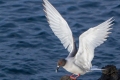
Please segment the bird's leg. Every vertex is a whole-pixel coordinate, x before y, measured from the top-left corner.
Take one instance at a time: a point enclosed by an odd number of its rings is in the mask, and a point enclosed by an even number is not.
[[[73,74],[69,77],[73,80],[76,80],[74,76],[74,74]]]
[[[73,74],[69,77],[73,80],[76,80],[80,75],[80,74],[75,77],[74,78],[74,74]]]
[[[77,78],[81,75],[79,73],[75,78]]]
[[[73,77],[75,75],[73,74],[70,76]]]

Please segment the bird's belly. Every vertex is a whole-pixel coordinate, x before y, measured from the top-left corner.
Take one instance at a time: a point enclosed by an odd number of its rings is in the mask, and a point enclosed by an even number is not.
[[[72,74],[80,75],[78,74],[82,75],[86,73],[87,72],[85,72],[78,67],[74,65],[71,66],[67,67],[69,66],[65,67],[67,66],[63,67],[63,68],[69,72],[74,73]]]

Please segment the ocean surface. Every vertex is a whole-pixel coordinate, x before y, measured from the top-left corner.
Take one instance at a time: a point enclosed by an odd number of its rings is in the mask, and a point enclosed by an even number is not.
[[[56,67],[58,59],[63,58],[65,58],[68,54],[67,50],[65,50],[63,46],[60,42],[58,38],[54,35],[48,24],[43,11],[42,0],[0,0],[0,80],[60,80],[61,77],[65,75],[70,75],[72,74],[68,72],[62,68],[60,68],[58,73],[55,72]],[[114,65],[118,68],[120,68],[120,0],[49,0],[55,7],[65,19],[68,23],[72,31],[78,47],[79,42],[78,38],[82,33],[90,28],[98,25],[99,24],[112,17],[114,17],[115,21],[114,22],[113,28],[111,31],[112,33],[106,42],[97,48],[95,50],[95,56],[92,62],[93,65],[99,66],[99,68],[101,68],[105,66],[110,64]],[[94,71],[81,76],[80,76],[78,80],[97,80],[101,75],[101,71]]]

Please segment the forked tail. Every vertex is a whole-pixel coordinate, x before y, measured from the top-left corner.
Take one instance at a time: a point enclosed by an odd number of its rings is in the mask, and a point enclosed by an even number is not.
[[[92,66],[91,70],[90,68],[91,71],[100,70],[101,71],[106,69],[97,68],[99,67],[97,66]]]

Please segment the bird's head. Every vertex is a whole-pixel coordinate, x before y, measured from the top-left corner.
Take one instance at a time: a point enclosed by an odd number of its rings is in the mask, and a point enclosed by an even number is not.
[[[59,59],[57,63],[57,67],[56,72],[58,72],[59,67],[63,67],[66,63],[67,61],[64,59]]]

